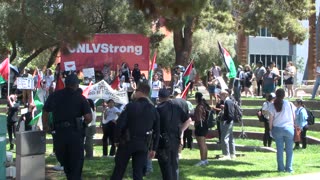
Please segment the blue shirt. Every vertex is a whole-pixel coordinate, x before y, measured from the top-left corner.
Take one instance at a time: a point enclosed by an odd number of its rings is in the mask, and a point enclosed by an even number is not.
[[[307,121],[308,115],[306,109],[304,107],[300,107],[296,109],[295,113],[296,115],[295,124],[301,128],[302,130],[303,128],[303,127],[307,125]]]

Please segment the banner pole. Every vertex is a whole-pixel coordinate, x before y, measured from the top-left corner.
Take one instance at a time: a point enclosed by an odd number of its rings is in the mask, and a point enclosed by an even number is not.
[[[8,57],[8,85],[7,90],[8,90],[7,94],[9,94],[6,96],[10,96],[10,79],[11,75],[10,74],[10,68],[11,70],[10,65],[10,56],[11,52],[9,50]]]

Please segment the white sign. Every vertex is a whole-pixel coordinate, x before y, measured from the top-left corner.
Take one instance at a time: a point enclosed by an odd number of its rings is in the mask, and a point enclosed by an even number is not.
[[[22,77],[18,77],[17,80],[17,89],[34,89],[34,79],[32,78]]]
[[[107,83],[103,80],[101,80],[101,81],[91,86],[90,90],[89,91],[87,99],[88,98],[94,100],[99,99],[103,99],[107,100],[111,99],[115,100],[113,101],[120,104],[126,104],[130,101],[128,101],[128,96],[127,91],[123,90],[115,90]],[[89,86],[84,86],[80,85],[80,88],[84,90],[85,89]]]
[[[86,68],[82,70],[84,78],[84,84],[89,84],[91,80],[92,83],[95,83],[95,73],[94,68]]]
[[[76,71],[76,68],[75,61],[66,61],[68,62],[64,62],[65,70],[66,71]]]

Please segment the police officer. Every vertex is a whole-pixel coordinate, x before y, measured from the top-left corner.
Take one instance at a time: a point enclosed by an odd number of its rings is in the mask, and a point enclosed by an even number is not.
[[[148,150],[150,150],[149,157],[152,158],[155,156],[155,151],[158,146],[160,125],[159,124],[159,115],[156,109],[148,98],[150,91],[150,87],[148,84],[140,83],[134,95],[134,101],[129,103],[125,108],[125,109],[119,116],[115,130],[115,141],[118,148],[115,158],[115,165],[111,179],[112,180],[122,180],[129,160],[132,156],[133,180],[142,180],[143,174],[143,170],[147,157]],[[154,140],[151,146],[150,144],[150,140]]]
[[[82,170],[84,157],[84,123],[87,124],[91,122],[92,116],[89,104],[85,98],[80,93],[76,91],[79,85],[79,80],[75,74],[71,74],[65,78],[65,88],[61,90],[55,92],[49,96],[43,108],[43,113],[42,117],[43,123],[43,127],[45,131],[49,131],[48,120],[49,116],[49,112],[52,112],[53,120],[53,125],[52,129],[53,135],[53,141],[55,149],[56,156],[58,161],[64,166],[64,171],[68,180],[77,180],[81,179]]]
[[[178,160],[178,153],[179,147],[181,140],[181,136],[182,132],[181,127],[186,127],[190,124],[191,120],[188,113],[184,112],[178,105],[172,103],[172,102],[169,98],[170,94],[168,90],[162,88],[159,92],[159,99],[160,103],[157,108],[160,116],[160,137],[158,149],[156,154],[157,154],[158,161],[162,174],[162,178],[166,180],[175,180],[179,179]]]

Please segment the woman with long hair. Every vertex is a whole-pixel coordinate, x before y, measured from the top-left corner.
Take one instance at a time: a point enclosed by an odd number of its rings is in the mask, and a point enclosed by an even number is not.
[[[208,132],[208,127],[206,117],[206,110],[207,110],[211,109],[203,97],[202,93],[198,92],[195,95],[195,100],[196,98],[197,105],[195,109],[193,119],[195,122],[195,134],[198,145],[199,146],[200,154],[201,161],[196,164],[196,166],[203,166],[208,164],[207,155],[208,150],[207,148],[205,135],[206,136]]]
[[[293,172],[292,164],[293,156],[293,145],[294,129],[295,109],[294,105],[290,102],[284,99],[285,95],[285,91],[282,89],[278,89],[276,92],[276,97],[273,104],[271,104],[270,109],[270,116],[269,118],[270,130],[276,142],[277,156],[278,171],[281,172],[289,172],[289,173]],[[284,149],[286,153],[286,163],[284,167],[283,159],[283,153]]]
[[[297,99],[295,102],[295,104],[297,108],[295,112],[296,117],[295,122],[295,128],[300,128],[301,132],[300,137],[301,135],[302,147],[304,149],[306,149],[307,143],[306,133],[308,129],[308,123],[307,121],[308,115],[303,102],[301,99]],[[295,148],[293,149],[299,149],[300,147],[300,142],[295,142]]]

